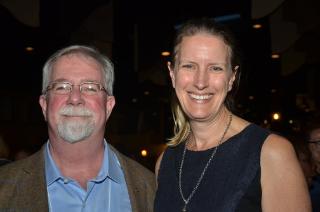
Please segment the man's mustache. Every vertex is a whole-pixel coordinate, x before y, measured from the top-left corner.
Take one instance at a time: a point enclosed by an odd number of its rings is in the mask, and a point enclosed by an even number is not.
[[[77,107],[71,106],[67,106],[63,108],[59,111],[60,116],[61,115],[70,116],[93,116],[93,112],[90,110],[84,107]]]

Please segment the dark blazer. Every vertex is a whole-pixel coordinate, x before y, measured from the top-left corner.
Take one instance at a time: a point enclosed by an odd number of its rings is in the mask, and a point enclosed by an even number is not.
[[[45,176],[44,155],[44,146],[42,149],[29,157],[0,167],[0,211],[25,212],[42,212],[49,211]],[[116,154],[119,160],[124,173],[132,209],[133,212],[146,212],[153,211],[153,204],[156,186],[154,174],[138,163],[132,160],[120,153],[110,145],[109,145]]]
[[[12,161],[9,160],[4,158],[0,158],[0,166],[4,165]]]

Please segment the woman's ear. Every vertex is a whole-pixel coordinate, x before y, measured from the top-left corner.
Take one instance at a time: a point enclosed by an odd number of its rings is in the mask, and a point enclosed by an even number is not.
[[[175,88],[175,82],[174,69],[172,64],[170,63],[172,62],[168,62],[167,65],[169,72],[169,73],[171,80],[173,88]]]

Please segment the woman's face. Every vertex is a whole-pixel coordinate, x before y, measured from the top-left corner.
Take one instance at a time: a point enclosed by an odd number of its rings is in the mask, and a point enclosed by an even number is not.
[[[213,120],[224,105],[224,101],[229,90],[231,90],[235,75],[232,71],[229,61],[229,54],[227,45],[219,37],[205,34],[198,34],[193,36],[184,37],[180,45],[180,49],[177,55],[175,68],[174,66],[173,69],[169,66],[170,76],[178,98],[183,110],[191,120],[204,121]]]

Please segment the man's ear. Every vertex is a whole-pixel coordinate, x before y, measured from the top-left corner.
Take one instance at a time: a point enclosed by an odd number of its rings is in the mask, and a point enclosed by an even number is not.
[[[47,121],[47,114],[46,116],[47,108],[47,96],[43,94],[41,95],[40,95],[39,99],[39,103],[41,107],[42,111],[45,121]]]
[[[170,61],[169,63],[168,61],[167,65],[169,72],[169,73],[171,80],[173,88],[175,88],[175,82],[174,69]]]
[[[114,106],[115,106],[115,97],[113,96],[107,96],[106,105],[106,119],[107,121],[110,116]]]

